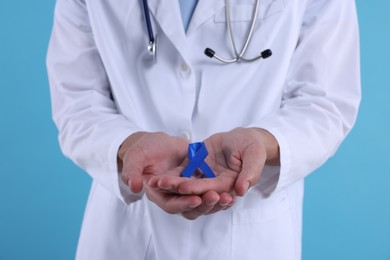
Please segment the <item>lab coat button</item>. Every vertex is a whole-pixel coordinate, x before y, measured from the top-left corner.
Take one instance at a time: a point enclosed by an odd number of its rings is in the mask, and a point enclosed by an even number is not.
[[[187,73],[190,71],[190,68],[187,63],[182,63],[180,67],[181,71]]]

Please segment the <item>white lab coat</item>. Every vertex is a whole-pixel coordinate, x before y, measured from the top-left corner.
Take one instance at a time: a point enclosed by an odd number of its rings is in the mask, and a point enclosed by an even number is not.
[[[82,227],[76,259],[96,260],[145,259],[173,260],[180,259],[286,260],[301,259],[301,221],[303,190],[303,178],[324,163],[336,150],[355,122],[360,95],[358,30],[354,0],[262,0],[256,28],[246,56],[251,57],[270,47],[274,55],[266,60],[225,65],[202,54],[206,47],[211,47],[221,56],[231,57],[230,43],[225,23],[224,0],[199,0],[187,33],[184,32],[177,0],[149,0],[152,23],[157,37],[157,54],[155,62],[147,52],[148,38],[140,1],[130,0],[58,0],[55,13],[55,21],[47,59],[52,98],[53,118],[59,130],[59,139],[63,153],[92,176],[93,182]],[[281,167],[266,167],[258,184],[231,209],[192,221],[186,220],[180,216],[167,214],[141,194],[132,194],[118,176],[116,161],[118,148],[125,138],[136,131],[162,131],[171,135],[187,137],[191,141],[200,141],[214,133],[231,130],[236,127],[258,127],[266,129],[276,137],[280,145]],[[254,0],[231,0],[232,24],[237,45],[241,47],[250,24]]]

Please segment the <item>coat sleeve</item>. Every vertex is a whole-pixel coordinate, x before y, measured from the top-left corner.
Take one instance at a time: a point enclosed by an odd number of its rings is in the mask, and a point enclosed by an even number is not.
[[[276,174],[265,176],[258,186],[263,192],[268,194],[286,187],[302,179],[324,163],[329,157],[333,155],[342,141],[350,131],[356,119],[361,94],[360,87],[360,73],[359,38],[355,4],[353,0],[336,1],[318,0],[311,0],[307,6],[298,43],[293,55],[284,88],[284,92],[280,109],[250,126],[266,129],[274,135],[279,142],[281,159],[281,167],[272,171]]]
[[[110,90],[110,83],[99,55],[99,50],[95,47],[94,36],[89,21],[87,9],[82,0],[58,0],[56,5],[54,23],[47,58],[47,66],[50,85],[53,118],[59,131],[59,141],[63,153],[92,176],[95,181],[113,193],[125,203],[130,203],[140,198],[142,195],[132,194],[122,181],[118,174],[117,163],[117,151],[124,139],[133,133],[141,130],[132,121],[119,113]]]

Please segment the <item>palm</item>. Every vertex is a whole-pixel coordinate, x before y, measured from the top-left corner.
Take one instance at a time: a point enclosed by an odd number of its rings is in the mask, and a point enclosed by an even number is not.
[[[221,137],[217,135],[214,135],[205,140],[205,143],[208,149],[209,154],[205,161],[209,166],[220,181],[225,184],[223,190],[219,190],[216,192],[226,192],[233,193],[234,189],[234,184],[242,168],[242,161],[240,157],[235,154],[231,153],[231,151],[225,147]],[[204,181],[208,181],[205,178]]]
[[[226,133],[222,133],[211,136],[204,141],[208,150],[208,155],[205,160],[216,176],[215,178],[199,178],[196,173],[192,178],[187,178],[179,177],[183,170],[188,164],[188,159],[184,160],[180,165],[172,169],[170,167],[176,163],[170,162],[160,168],[168,170],[160,175],[144,175],[147,180],[147,184],[146,193],[150,199],[166,211],[174,213],[179,212],[186,218],[193,219],[205,214],[212,214],[225,209],[234,204],[235,200],[234,195],[236,194],[242,196],[246,193],[249,187],[257,182],[259,178],[266,159],[266,154],[264,145],[258,133],[253,130],[240,128]],[[156,172],[156,169],[150,172]],[[189,204],[193,206],[188,208]]]
[[[209,166],[217,177],[212,179],[206,178],[194,178],[188,179],[176,177],[183,169],[187,162],[173,171],[167,176],[163,176],[159,179],[157,187],[165,189],[170,188],[171,191],[183,194],[203,194],[208,191],[215,191],[219,193],[226,192],[233,194],[243,195],[249,186],[257,182],[265,161],[265,151],[262,142],[257,137],[257,133],[253,133],[245,129],[239,129],[229,132],[216,134],[208,138],[204,141],[208,150],[209,154],[205,161]],[[248,180],[248,172],[250,172],[251,180]]]
[[[182,163],[186,156],[187,143],[184,139],[173,137],[160,133],[150,133],[142,135],[124,154],[123,164],[122,177],[125,183],[128,183],[132,191],[136,193],[140,192],[143,186],[144,178],[148,178],[152,176],[159,176],[175,168]]]

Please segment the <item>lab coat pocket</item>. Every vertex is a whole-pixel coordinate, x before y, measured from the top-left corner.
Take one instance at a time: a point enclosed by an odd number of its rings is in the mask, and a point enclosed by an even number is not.
[[[253,18],[253,14],[255,6],[255,4],[251,3],[250,4],[243,1],[237,1],[237,3],[232,1],[230,9],[230,18],[231,22],[251,22]],[[258,21],[264,20],[270,17],[282,12],[284,8],[283,0],[268,0],[262,1],[260,0],[259,13],[257,17]],[[226,22],[226,18],[225,7],[216,13],[214,21],[217,23]]]
[[[243,209],[233,213],[232,244],[232,260],[240,259],[251,260],[285,260],[296,259],[294,235],[290,210],[287,198],[282,198],[272,203],[268,203],[259,207],[248,209]]]
[[[248,43],[247,50],[244,56],[244,58],[250,59],[259,55],[264,50],[272,47],[272,37],[278,29],[283,19],[281,19],[284,8],[284,0],[267,0],[261,1],[258,14],[251,38]],[[248,3],[248,1],[232,1],[230,11],[230,22],[233,34],[234,41],[239,53],[244,47],[248,38],[248,33],[251,27],[253,19],[253,14],[255,6],[253,2]],[[221,29],[221,35],[217,35],[218,39],[226,39],[225,41],[230,41],[226,32],[226,19],[225,8],[221,8],[216,14],[214,18],[214,22],[217,28]],[[223,48],[220,52],[221,56],[228,56],[230,52],[227,48],[224,52]]]

